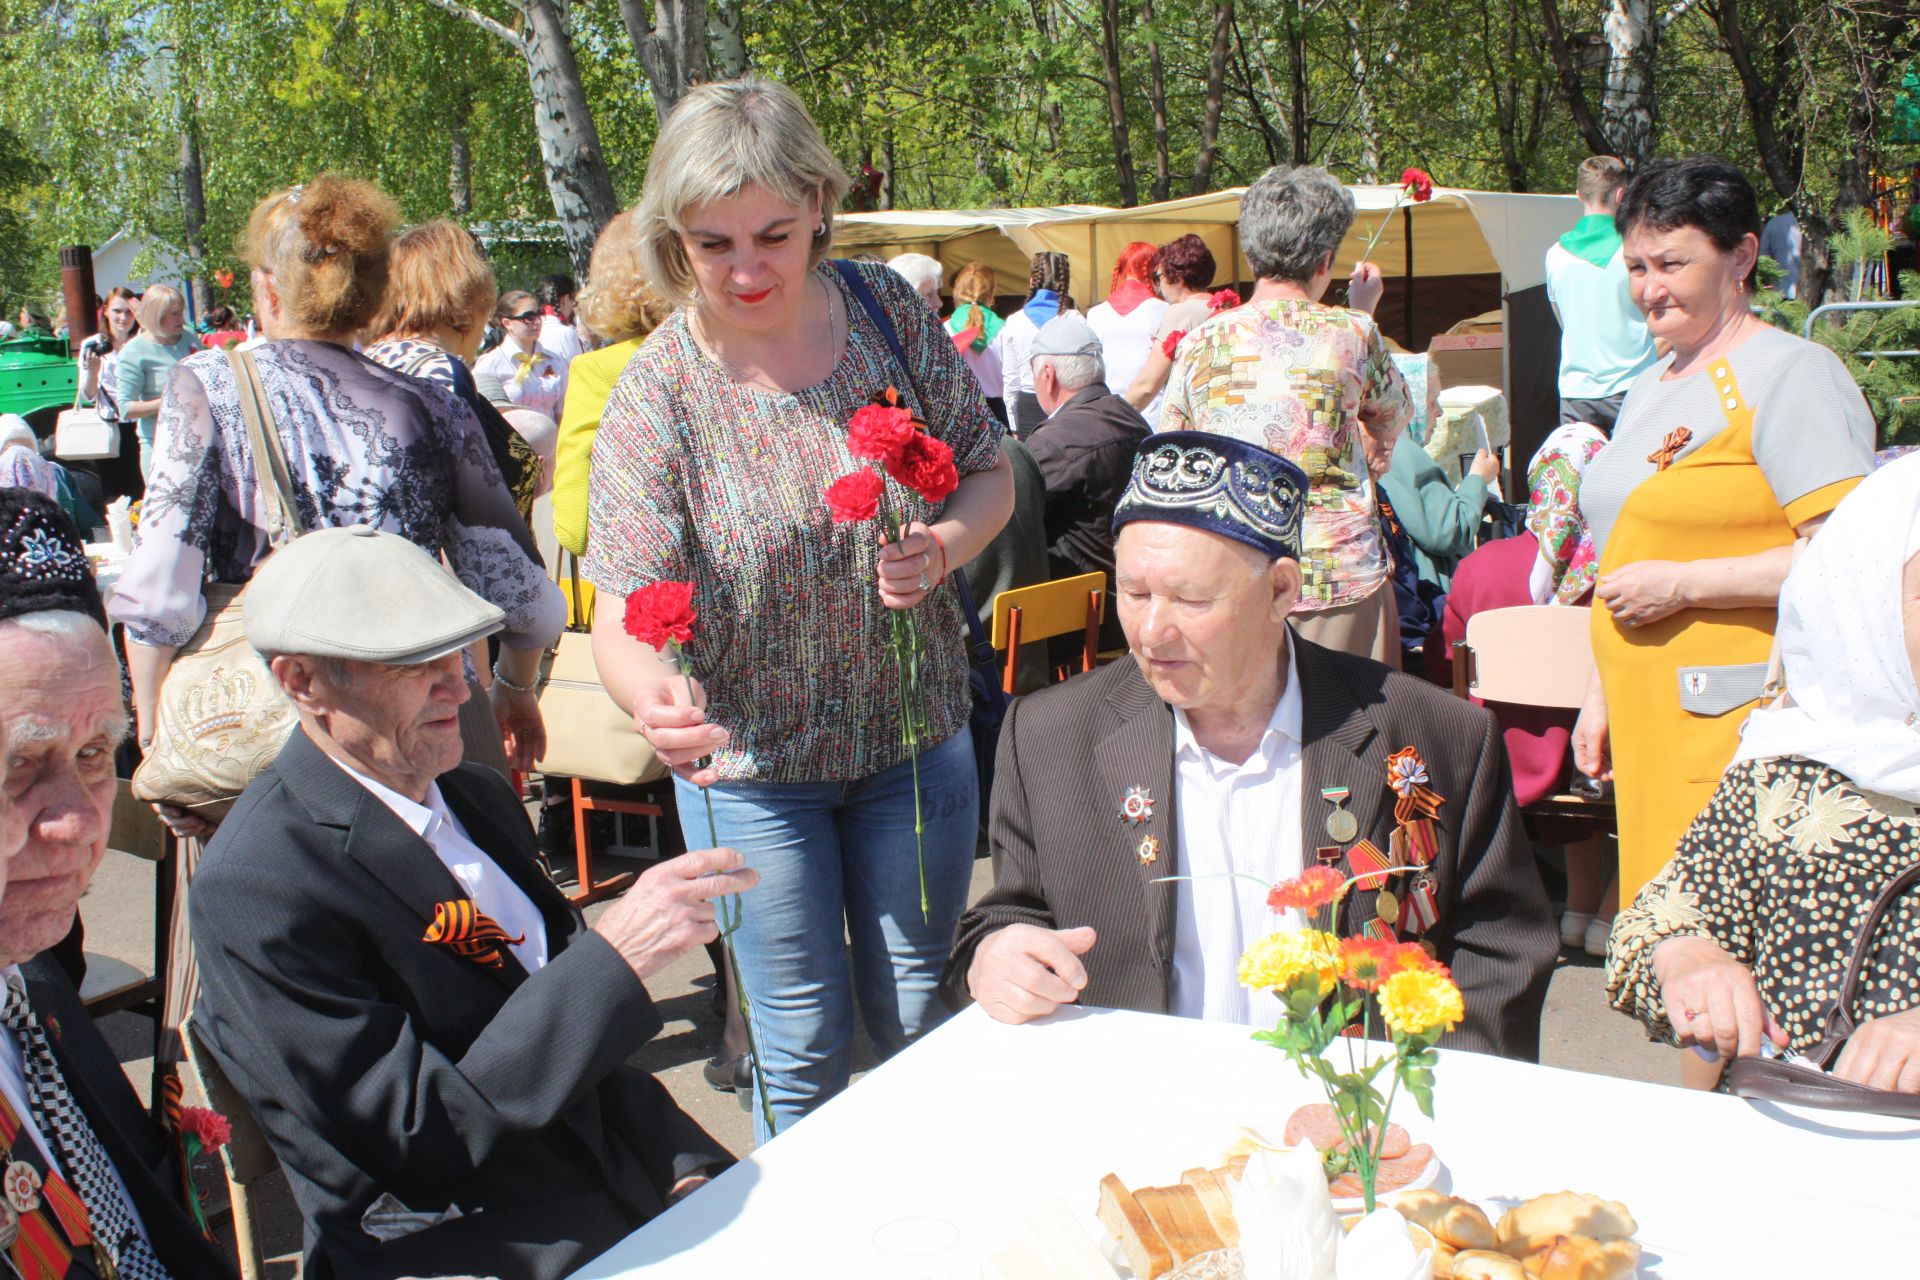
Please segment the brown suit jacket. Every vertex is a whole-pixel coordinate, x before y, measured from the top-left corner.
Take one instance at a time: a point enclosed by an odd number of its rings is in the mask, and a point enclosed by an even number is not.
[[[1182,872],[1173,788],[1174,725],[1171,709],[1152,692],[1133,661],[1125,660],[1015,701],[1001,731],[989,830],[996,883],[962,918],[943,980],[945,998],[956,1008],[968,1001],[966,975],[974,950],[987,933],[1016,922],[1056,929],[1092,925],[1099,937],[1085,959],[1089,980],[1081,1002],[1092,1006],[1166,1012],[1174,941],[1174,886],[1154,880]],[[1502,739],[1486,711],[1378,663],[1323,648],[1294,636],[1303,703],[1302,846],[1308,858],[1328,843],[1322,787],[1348,786],[1360,834],[1386,851],[1395,825],[1393,795],[1386,785],[1386,756],[1407,745],[1417,748],[1443,801],[1437,822],[1440,848],[1432,867],[1438,883],[1440,922],[1428,935],[1464,992],[1467,1020],[1440,1044],[1537,1061],[1541,1010],[1559,940],[1543,886],[1514,803]],[[1146,786],[1157,803],[1144,826],[1126,825],[1119,816],[1122,798],[1132,786]],[[1340,932],[1355,935],[1374,914],[1374,892],[1349,893]],[[1161,842],[1156,862],[1143,866],[1136,849],[1148,833]]]

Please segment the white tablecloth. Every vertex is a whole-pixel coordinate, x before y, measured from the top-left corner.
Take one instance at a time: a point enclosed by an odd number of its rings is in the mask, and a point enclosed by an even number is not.
[[[1250,1042],[1246,1028],[1122,1012],[1071,1010],[1037,1025],[1005,1027],[970,1009],[578,1273],[576,1280],[767,1277],[857,1280],[889,1274],[869,1242],[885,1223],[929,1215],[960,1228],[958,1280],[975,1276],[974,1260],[1003,1245],[1018,1218],[1052,1198],[1066,1202],[1093,1231],[1097,1179],[1111,1170],[1131,1186],[1171,1184],[1189,1167],[1214,1163],[1243,1122],[1277,1134],[1294,1107],[1318,1096],[1280,1051]],[[1920,1122],[1776,1108],[1730,1098],[1459,1053],[1441,1054],[1433,1123],[1403,1100],[1394,1116],[1438,1149],[1456,1195],[1517,1198],[1568,1188],[1626,1202],[1638,1221],[1647,1256],[1642,1273],[1660,1280],[1920,1276],[1920,1218],[1912,1208],[1920,1177]]]

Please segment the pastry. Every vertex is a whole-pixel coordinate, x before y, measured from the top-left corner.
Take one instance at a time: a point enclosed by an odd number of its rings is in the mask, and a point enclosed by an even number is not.
[[[1182,1183],[1194,1189],[1213,1228],[1226,1247],[1236,1247],[1239,1243],[1239,1230],[1233,1213],[1231,1194],[1221,1171],[1209,1169],[1191,1169],[1182,1174]]]
[[[1457,1250],[1492,1250],[1495,1244],[1494,1229],[1485,1212],[1473,1203],[1428,1189],[1401,1192],[1392,1202],[1393,1207],[1410,1221],[1426,1228],[1441,1242]]]
[[[1641,1247],[1631,1240],[1598,1241],[1589,1236],[1562,1236],[1553,1241],[1548,1247],[1528,1256],[1523,1265],[1528,1275],[1538,1280],[1629,1280],[1636,1273]]]
[[[1523,1258],[1551,1245],[1557,1237],[1579,1235],[1601,1242],[1631,1238],[1638,1226],[1625,1205],[1587,1194],[1564,1191],[1535,1197],[1508,1211],[1497,1224],[1495,1235],[1499,1250],[1515,1258]]]
[[[1432,1274],[1435,1280],[1446,1280],[1451,1276],[1456,1250],[1435,1237],[1432,1245],[1433,1257]]]
[[[1451,1274],[1454,1280],[1532,1280],[1519,1262],[1501,1253],[1479,1250],[1469,1250],[1456,1253]]]
[[[1143,1188],[1134,1197],[1164,1242],[1176,1265],[1198,1255],[1222,1249],[1225,1245],[1213,1227],[1197,1191],[1185,1183],[1167,1187]]]
[[[1138,1280],[1155,1280],[1171,1271],[1174,1263],[1166,1244],[1140,1204],[1115,1175],[1110,1174],[1101,1179],[1096,1216],[1120,1245],[1130,1269]]]

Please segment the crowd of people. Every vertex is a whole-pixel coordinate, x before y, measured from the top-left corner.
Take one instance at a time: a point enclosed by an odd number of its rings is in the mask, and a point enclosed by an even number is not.
[[[1004,315],[991,267],[833,256],[845,172],[792,91],[755,76],[693,88],[661,127],[638,204],[604,229],[584,289],[560,274],[505,292],[475,238],[446,220],[406,228],[372,185],[326,173],[260,201],[244,238],[259,333],[199,346],[171,289],[106,298],[102,336],[81,346],[82,388],[138,438],[144,489],[138,541],[104,603],[59,488],[0,438],[0,723],[10,739],[0,850],[0,959],[8,965],[0,1091],[13,1156],[78,1199],[78,1214],[14,1208],[124,1276],[226,1276],[178,1201],[178,1152],[146,1118],[76,1000],[75,908],[104,849],[118,759],[187,757],[162,706],[213,625],[239,626],[283,704],[290,736],[218,804],[156,803],[193,855],[194,1028],[266,1132],[306,1221],[306,1275],[566,1275],[734,1161],[631,1057],[662,1025],[647,980],[726,931],[742,999],[707,1078],[751,1095],[758,1141],[788,1130],[850,1084],[856,1017],[886,1058],[970,1002],[1013,1024],[1077,1003],[1271,1026],[1278,1008],[1237,978],[1242,949],[1298,914],[1271,906],[1266,887],[1317,866],[1394,880],[1343,900],[1340,932],[1418,944],[1453,972],[1467,1015],[1441,1045],[1537,1060],[1547,982],[1562,945],[1606,956],[1609,999],[1683,1054],[1682,1079],[1711,1087],[1728,1061],[1814,1051],[1839,1081],[1920,1094],[1920,919],[1912,813],[1920,800],[1920,459],[1874,468],[1875,423],[1838,359],[1750,314],[1762,216],[1748,180],[1714,157],[1580,166],[1581,220],[1548,252],[1548,285],[1562,326],[1561,423],[1517,470],[1528,492],[1502,525],[1502,459],[1484,450],[1457,483],[1421,447],[1439,412],[1435,369],[1381,333],[1382,273],[1364,260],[1329,301],[1355,202],[1324,169],[1276,166],[1245,192],[1237,241],[1253,272],[1243,301],[1197,235],[1125,248],[1097,305],[1078,308],[1066,255],[1041,252]],[[604,688],[671,773],[687,853],[659,860],[590,924],[556,885],[543,849],[555,788],[537,830],[512,782],[542,757],[541,659],[569,618],[531,520],[548,493],[556,543],[609,601],[685,583],[691,612],[669,653],[609,606],[583,617]],[[1029,671],[981,768],[962,594],[1098,572],[1112,601],[1097,670],[1059,682]],[[1589,609],[1595,676],[1578,716],[1458,698],[1435,673],[1478,612],[1518,605]],[[946,480],[884,489],[895,524],[837,517],[825,491],[861,464],[848,424],[876,402],[904,408]],[[1612,793],[1618,833],[1554,825],[1521,810],[1573,783]],[[919,709],[904,705],[891,642],[903,612],[920,620]],[[1828,1009],[1853,959],[1858,973],[1841,1044]],[[967,901],[982,824],[993,884]],[[198,705],[236,696],[225,672]]]

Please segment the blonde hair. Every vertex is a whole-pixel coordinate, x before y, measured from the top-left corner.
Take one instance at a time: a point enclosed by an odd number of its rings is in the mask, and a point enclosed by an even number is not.
[[[788,204],[803,206],[818,201],[823,226],[811,235],[810,267],[825,259],[833,239],[833,216],[848,186],[848,177],[798,97],[786,85],[751,74],[734,80],[697,86],[684,97],[665,122],[652,151],[641,199],[636,207],[641,260],[653,288],[672,306],[692,302],[696,285],[680,239],[685,211],[697,205],[730,198],[749,186],[758,186]]]
[[[464,334],[486,323],[498,296],[495,275],[472,234],[447,219],[437,219],[406,230],[392,243],[388,279],[383,304],[366,331],[373,336],[425,334],[445,329]]]
[[[672,308],[649,286],[641,253],[638,211],[631,210],[615,216],[600,233],[591,255],[587,283],[577,297],[579,319],[604,342],[613,343],[647,336],[671,313]]]
[[[952,294],[957,305],[974,304],[991,307],[995,301],[997,279],[995,269],[986,263],[975,261],[967,264],[956,274],[952,286]]]
[[[381,306],[388,280],[391,241],[399,221],[397,205],[374,185],[325,172],[308,183],[272,194],[253,208],[240,250],[248,265],[273,276],[282,312],[295,326],[322,333],[363,332]]]
[[[185,299],[181,291],[164,284],[149,285],[140,298],[136,314],[140,330],[150,336],[157,334],[157,326],[164,313],[175,305],[184,305]]]

